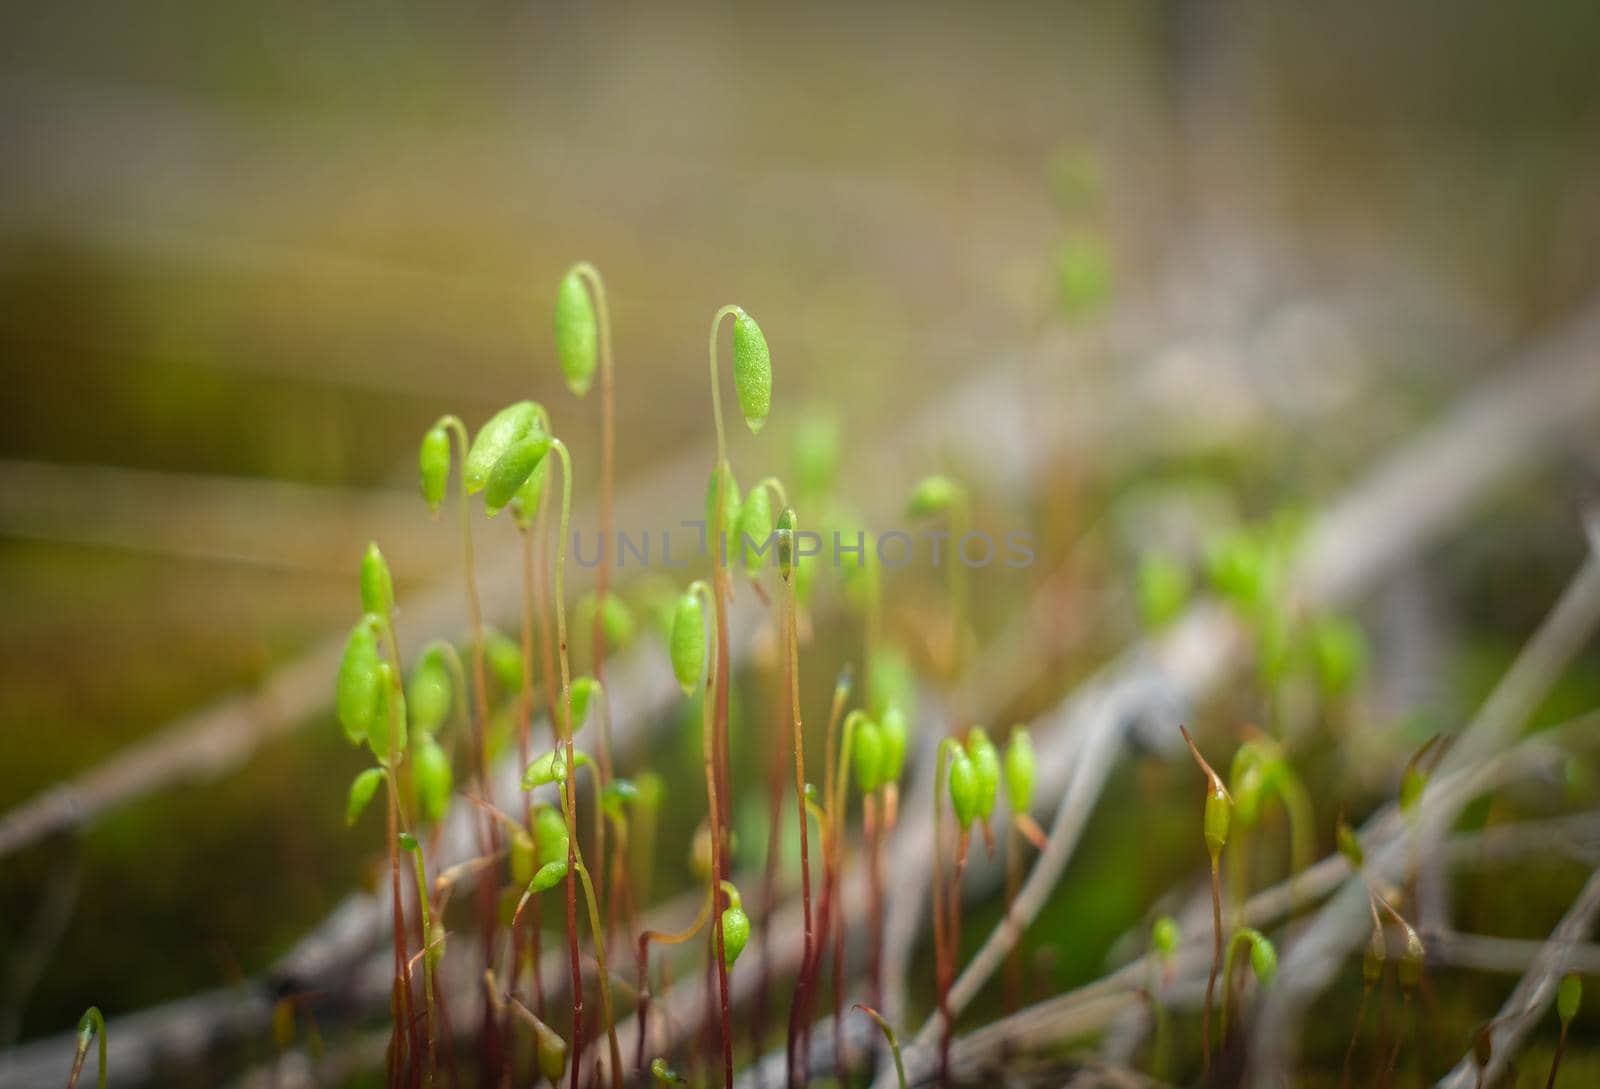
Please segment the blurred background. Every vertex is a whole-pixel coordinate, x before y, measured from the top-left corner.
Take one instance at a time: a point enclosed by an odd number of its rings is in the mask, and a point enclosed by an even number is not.
[[[997,5],[234,5],[165,0],[137,5],[6,5],[0,11],[0,585],[0,814],[194,713],[259,685],[337,636],[355,614],[352,571],[368,537],[382,540],[406,595],[457,580],[455,535],[428,522],[414,492],[416,438],[444,410],[475,422],[517,396],[550,405],[592,488],[597,412],[562,389],[547,333],[555,282],[573,260],[593,260],[608,278],[618,355],[619,470],[625,487],[668,465],[709,461],[703,335],[712,309],[736,300],[762,321],[778,370],[773,450],[808,405],[840,417],[852,452],[872,447],[913,476],[921,453],[895,450],[896,426],[993,372],[1018,382],[1026,432],[1046,442],[1069,421],[1104,425],[1062,470],[1034,465],[1031,487],[1119,495],[1173,467],[1201,465],[1248,507],[1312,506],[1536,338],[1590,306],[1600,274],[1600,6],[1581,0],[1267,5],[1206,0]],[[77,834],[54,834],[0,857],[0,1046],[67,1028],[90,1000],[119,1014],[259,973],[360,881],[378,840],[342,828],[342,787],[360,763],[322,714],[275,735],[239,766],[120,804]],[[1583,547],[1573,530],[1578,460],[1560,481],[1530,489],[1451,563],[1466,577],[1498,574],[1554,587]],[[1480,691],[1545,603],[1498,585],[1455,614],[1485,630],[1448,660],[1494,662],[1466,691]],[[1062,552],[1040,500],[1032,505],[1048,560]],[[1019,581],[996,589],[996,610],[1027,592]],[[1182,457],[1163,447],[1199,433]]]

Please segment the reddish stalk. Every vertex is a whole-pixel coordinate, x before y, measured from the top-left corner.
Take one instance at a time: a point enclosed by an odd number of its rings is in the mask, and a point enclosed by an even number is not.
[[[713,569],[713,587],[716,655],[714,691],[715,724],[705,752],[712,849],[712,889],[720,888],[727,864],[730,793],[726,788],[728,774],[728,727],[730,684],[729,669],[730,649],[726,605],[733,592],[725,562],[717,562]],[[731,1089],[734,1083],[730,999],[721,912],[713,912],[712,923],[713,958],[717,978],[725,1086]],[[719,529],[724,523],[726,496],[725,480],[731,480],[731,471],[724,458],[714,470],[719,474],[714,513]]]
[[[882,1005],[882,957],[884,905],[883,888],[882,847],[883,831],[878,814],[877,793],[865,797],[863,801],[863,829],[869,852],[868,869],[869,910],[868,915],[868,985],[870,1004],[874,1009]]]
[[[799,830],[803,924],[802,965],[808,963],[813,956],[814,938],[810,888],[809,854],[805,789],[803,742],[803,725],[799,702],[797,608],[792,577],[785,577],[785,592],[787,665],[794,759],[796,802]],[[803,980],[797,983],[795,999],[792,1004],[787,1043],[787,1074],[789,1089],[797,1089],[805,1083],[796,1061],[803,1061],[804,1056],[797,1056],[796,1047],[800,1034],[800,1023],[797,1018],[802,996],[799,989]]]

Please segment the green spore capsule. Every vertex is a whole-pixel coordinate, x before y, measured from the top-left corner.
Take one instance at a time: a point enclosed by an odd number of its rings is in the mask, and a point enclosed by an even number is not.
[[[741,310],[735,318],[732,335],[734,380],[741,411],[751,432],[756,435],[762,430],[770,412],[772,387],[772,376],[770,355],[763,333],[753,318]]]
[[[379,761],[387,766],[392,766],[399,762],[407,747],[406,707],[403,695],[399,690],[392,666],[386,661],[380,661],[378,668],[380,683],[379,701],[382,714],[376,715],[366,734],[368,748]]]
[[[754,573],[763,565],[764,556],[772,555],[766,549],[767,540],[773,530],[773,519],[771,503],[768,487],[757,487],[745,499],[740,508],[738,523],[738,549],[743,556],[746,571]]]
[[[566,878],[568,871],[568,861],[564,858],[544,864],[539,868],[529,884],[528,891],[534,894],[542,893],[552,888]]]
[[[882,782],[886,784],[898,782],[902,774],[908,741],[908,730],[906,717],[897,704],[891,703],[886,706],[878,723],[883,746],[882,763]]]
[[[522,789],[526,791],[554,782],[566,783],[568,777],[566,764],[563,752],[553,751],[536,759],[528,765],[522,780]],[[576,767],[581,768],[590,764],[591,760],[587,754],[581,750],[574,750],[574,762]]]
[[[705,664],[706,639],[702,606],[698,595],[691,591],[681,597],[674,613],[670,643],[670,655],[674,674],[685,694],[691,694],[700,682]]]
[[[1253,760],[1244,764],[1233,780],[1232,794],[1236,808],[1235,814],[1243,827],[1253,827],[1259,820],[1262,800],[1265,789],[1265,780],[1262,763]]]
[[[1359,871],[1364,864],[1364,851],[1354,830],[1350,825],[1341,819],[1336,828],[1336,840],[1339,851],[1349,864],[1353,870]]]
[[[491,673],[503,692],[519,692],[522,682],[522,660],[520,644],[498,630],[488,629],[485,633],[485,655]]]
[[[386,617],[394,611],[395,599],[392,577],[387,563],[375,541],[370,541],[362,558],[359,577],[361,602],[364,612]]]
[[[552,437],[540,431],[535,431],[510,444],[491,469],[484,492],[485,511],[492,518],[515,498],[523,485],[543,462],[552,445]]]
[[[1419,985],[1425,961],[1425,948],[1415,930],[1407,924],[1402,923],[1406,938],[1405,947],[1401,955],[1397,972],[1397,976],[1402,987],[1407,990],[1413,990]]]
[[[336,702],[337,716],[348,740],[355,746],[365,742],[368,732],[379,713],[383,699],[382,682],[379,667],[382,663],[378,639],[380,618],[368,614],[356,623],[350,634],[336,679]]]
[[[559,1085],[565,1073],[568,1056],[568,1047],[566,1041],[558,1034],[540,1022],[539,1029],[536,1033],[536,1049],[539,1068],[542,1075],[554,1085]]]
[[[592,676],[583,676],[572,681],[570,688],[570,703],[571,725],[574,732],[580,730],[586,722],[591,708],[597,696],[601,695],[602,691],[599,681]]]
[[[554,313],[554,333],[558,360],[569,390],[576,396],[584,397],[592,383],[598,360],[598,324],[594,305],[577,267],[567,272],[559,284]]]
[[[602,811],[614,820],[622,820],[628,807],[637,803],[641,796],[640,791],[634,782],[626,779],[613,779],[601,790],[600,801]]]
[[[1175,620],[1188,604],[1192,591],[1190,572],[1187,567],[1166,555],[1156,554],[1143,557],[1139,565],[1136,584],[1140,613],[1146,627],[1153,631],[1162,630]]]
[[[1181,940],[1181,930],[1176,920],[1170,916],[1161,916],[1154,923],[1152,929],[1151,944],[1159,959],[1164,963],[1168,961],[1175,955]]]
[[[536,869],[535,860],[535,846],[531,837],[525,832],[518,830],[512,834],[509,845],[509,857],[511,878],[514,885],[525,886],[530,882]]]
[[[1580,975],[1575,972],[1569,972],[1562,979],[1559,985],[1557,995],[1557,1006],[1558,1018],[1564,1027],[1570,1024],[1576,1016],[1581,1005],[1582,993],[1582,983]]]
[[[446,493],[448,477],[452,462],[450,436],[443,426],[434,426],[425,433],[420,445],[419,455],[420,482],[422,494],[431,513],[437,514]]]
[[[948,788],[952,808],[959,827],[966,830],[978,817],[982,788],[979,783],[977,770],[965,750],[958,744],[950,743],[949,747]]]
[[[412,726],[422,733],[431,735],[441,727],[450,714],[453,696],[452,674],[447,662],[445,644],[434,643],[425,648],[412,672],[407,688],[407,699]]]
[[[384,772],[377,768],[369,768],[358,774],[352,781],[348,793],[346,813],[347,827],[355,824],[372,800],[382,780]]]
[[[525,530],[533,527],[536,520],[548,471],[549,460],[547,456],[538,462],[517,490],[511,501],[510,506],[513,518],[518,527]]]
[[[707,538],[707,546],[713,556],[719,555],[717,540],[719,536],[727,540],[726,546],[731,553],[737,545],[734,539],[740,523],[740,490],[730,467],[724,461],[715,466],[708,480],[705,509],[705,519]],[[718,481],[725,482],[726,492],[723,504],[722,519],[719,524],[716,515]]]
[[[1362,971],[1363,982],[1367,986],[1373,986],[1380,980],[1387,955],[1386,941],[1381,927],[1375,925],[1371,933],[1367,947],[1363,954]]]
[[[829,411],[824,409],[809,412],[801,419],[795,432],[793,462],[800,495],[813,497],[825,495],[832,490],[842,459],[842,431],[838,418]]]
[[[916,518],[932,517],[945,512],[960,502],[963,494],[961,486],[949,477],[935,474],[925,477],[915,486],[907,505],[907,515]]]
[[[533,830],[533,838],[537,861],[541,865],[560,859],[564,861],[568,853],[568,835],[564,817],[560,811],[548,805],[540,805],[535,811]]]
[[[662,1057],[651,1060],[650,1071],[652,1078],[657,1085],[663,1087],[682,1084],[687,1084],[686,1080],[672,1069]]]
[[[1252,938],[1250,960],[1253,973],[1263,987],[1270,987],[1275,979],[1278,966],[1278,960],[1275,948],[1269,939],[1257,934]]]
[[[859,788],[863,794],[871,794],[884,784],[884,745],[881,727],[870,718],[861,714],[855,725],[851,743],[851,756],[854,773]]]
[[[966,750],[974,771],[978,790],[976,800],[976,815],[978,820],[987,822],[992,815],[996,804],[1001,776],[1001,763],[998,751],[984,727],[973,727],[966,740]]]
[[[449,759],[443,749],[432,736],[422,733],[412,748],[413,774],[413,785],[420,813],[426,823],[435,824],[447,814],[453,787],[453,773]]]
[[[731,969],[748,942],[750,934],[750,921],[745,912],[739,907],[730,906],[721,913],[723,960],[726,968]]]
[[[1219,856],[1226,844],[1231,820],[1232,801],[1218,779],[1208,791],[1205,803],[1204,812],[1203,835],[1208,848],[1213,857]]]
[[[1007,795],[1012,811],[1017,814],[1024,814],[1029,811],[1035,780],[1036,760],[1029,730],[1018,726],[1012,731],[1006,748],[1004,766]]]
[[[917,683],[915,672],[904,651],[892,644],[886,644],[877,648],[872,657],[867,678],[868,711],[881,720],[891,704],[897,706],[909,721],[916,715]]]
[[[779,516],[776,524],[779,572],[782,578],[787,582],[790,578],[794,564],[794,537],[797,530],[797,515],[792,507],[787,507]]]
[[[496,464],[512,445],[531,434],[539,425],[540,409],[533,401],[519,401],[502,409],[483,425],[469,447],[463,470],[463,474],[468,494],[475,494],[484,489]]]

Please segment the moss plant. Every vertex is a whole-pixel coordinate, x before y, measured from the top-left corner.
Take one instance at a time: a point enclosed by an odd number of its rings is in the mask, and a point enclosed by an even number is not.
[[[1202,756],[1185,727],[1180,726],[1180,730],[1193,758],[1208,780],[1204,808],[1203,832],[1210,864],[1214,938],[1214,955],[1207,982],[1202,1025],[1203,1076],[1209,1074],[1211,1062],[1211,1023],[1217,977],[1222,967],[1223,951],[1222,896],[1220,872],[1220,857],[1227,842],[1233,806],[1233,800],[1221,779]]]
[[[578,262],[563,276],[558,290],[553,322],[558,358],[570,391],[578,398],[586,395],[597,369],[600,379],[601,424],[598,532],[600,551],[596,572],[596,600],[603,611],[610,605],[610,572],[615,541],[613,511],[615,424],[612,337],[605,283],[596,268],[588,262]],[[609,710],[602,706],[596,747],[602,784],[609,783],[615,775],[609,741]],[[603,622],[592,627],[592,667],[597,678],[603,685],[609,630]],[[603,831],[595,847],[602,868],[608,865]],[[622,896],[625,885],[618,885],[613,894]],[[611,936],[608,922],[606,941]]]
[[[1582,992],[1581,976],[1574,972],[1569,972],[1563,977],[1558,986],[1556,1007],[1560,1026],[1557,1044],[1546,1083],[1546,1089],[1555,1089],[1560,1066],[1566,1048],[1569,1030],[1581,1004]]]
[[[873,1020],[884,1037],[885,1041],[891,1052],[896,1072],[898,1089],[907,1089],[908,1084],[902,1054],[896,1033],[884,1017],[875,1008],[858,1003],[853,1008],[861,1012]]]
[[[956,738],[945,738],[937,751],[933,799],[934,860],[932,889],[935,954],[935,983],[939,1015],[941,1020],[939,1044],[939,1084],[948,1084],[950,1045],[953,1033],[953,1018],[949,1009],[948,994],[954,975],[954,962],[959,950],[959,885],[965,861],[970,825],[977,819],[980,788],[977,773],[963,745]],[[957,845],[954,875],[947,888],[944,874],[943,801],[947,792],[956,823]]]
[[[91,1042],[98,1043],[98,1089],[107,1089],[107,1042],[104,1018],[97,1006],[90,1006],[81,1017],[77,1027],[76,1050],[66,1089],[75,1089],[88,1055]]]
[[[1288,762],[1280,745],[1264,735],[1250,738],[1236,750],[1230,769],[1230,792],[1234,799],[1234,845],[1229,862],[1229,886],[1232,903],[1237,907],[1248,893],[1249,859],[1256,831],[1261,822],[1263,805],[1268,797],[1275,797],[1282,805],[1287,816],[1290,835],[1290,897],[1297,899],[1296,877],[1314,863],[1315,841],[1314,817],[1309,793]]]
[[[1277,968],[1276,950],[1270,941],[1258,931],[1249,927],[1242,927],[1235,931],[1228,944],[1223,984],[1224,998],[1222,1013],[1222,1034],[1225,1041],[1229,1035],[1234,988],[1232,983],[1236,958],[1240,951],[1247,947],[1251,969],[1259,985],[1264,988],[1270,987],[1275,979]]]

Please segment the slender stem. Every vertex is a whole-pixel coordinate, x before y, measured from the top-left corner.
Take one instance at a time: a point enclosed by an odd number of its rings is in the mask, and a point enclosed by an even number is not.
[[[682,944],[692,939],[704,927],[710,916],[715,896],[716,885],[708,885],[707,894],[697,915],[691,925],[682,931],[671,933],[646,930],[639,935],[637,961],[639,1004],[637,1013],[638,1029],[636,1064],[642,1080],[646,1067],[649,1004],[651,995],[648,981],[649,949],[650,944]]]
[[[1396,1029],[1395,1039],[1379,1083],[1380,1087],[1387,1086],[1392,1078],[1405,1037],[1406,1020],[1411,1008],[1411,992],[1409,988],[1404,988],[1402,996],[1402,1005],[1400,1017],[1400,1026]]]
[[[1211,1063],[1211,1023],[1215,988],[1224,953],[1222,914],[1222,896],[1220,874],[1220,854],[1214,853],[1210,856],[1214,938],[1214,954],[1208,978],[1204,1004],[1202,1044],[1203,1054],[1203,1078],[1209,1074]]]
[[[1362,993],[1359,1001],[1353,1030],[1345,1054],[1340,1085],[1340,1089],[1348,1089],[1353,1057],[1372,990],[1372,983],[1364,980]]]
[[[427,1048],[424,1085],[432,1086],[437,1068],[437,1035],[433,955],[430,948],[433,938],[433,926],[430,912],[425,860],[421,845],[416,843],[414,863],[414,869],[423,936],[422,961],[426,1010]]]
[[[1008,824],[1006,840],[1006,875],[1002,918],[1010,918],[1022,878],[1021,853],[1022,839],[1014,821]],[[1015,943],[1007,956],[1003,984],[1003,1011],[1009,1015],[1019,1007],[1021,997],[1023,968],[1021,943]]]
[[[717,457],[719,463],[726,461],[726,443],[718,378],[717,355],[717,339],[720,326],[724,318],[744,314],[740,307],[731,304],[721,307],[714,315],[710,327],[709,350],[710,377],[717,445]]]
[[[104,1018],[98,1007],[91,1006],[80,1019],[74,1063],[69,1078],[68,1089],[75,1089],[86,1061],[91,1034],[96,1040],[98,1055],[98,1089],[107,1089],[107,1042]]]
[[[1557,1077],[1567,1043],[1568,1031],[1568,1022],[1563,1022],[1561,1026],[1557,1044],[1546,1084],[1546,1089],[1555,1089]],[[104,1054],[102,1045],[102,1064]],[[102,1089],[104,1085],[102,1074]]]
[[[951,975],[949,941],[944,903],[946,896],[943,857],[942,813],[947,756],[952,739],[947,739],[938,746],[933,785],[933,879],[931,884],[935,950],[935,978],[940,1026],[939,1085],[948,1084],[948,1045],[952,1021],[948,997]]]
[[[898,1089],[907,1089],[907,1079],[899,1042],[893,1029],[875,1008],[858,1003],[853,1008],[867,1015],[876,1023],[890,1048],[897,1075]]]
[[[596,678],[605,689],[606,636],[603,616],[609,593],[611,557],[615,547],[613,513],[614,469],[614,367],[610,318],[604,282],[597,269],[589,262],[580,262],[573,270],[587,282],[594,298],[597,315],[600,367],[601,432],[599,523],[600,553],[596,576],[597,613],[592,635],[592,666]],[[602,790],[613,778],[613,766],[610,748],[610,710],[607,700],[599,709],[597,755]],[[606,863],[606,841],[603,827],[595,844],[598,862],[604,871]],[[614,912],[608,910],[604,941],[609,945],[613,929]],[[620,884],[606,895],[608,902],[620,894],[624,885]],[[622,880],[626,881],[626,870],[622,868]]]
[[[470,441],[465,425],[457,416],[447,415],[438,422],[455,436],[458,446],[457,469],[465,594],[471,635],[475,722],[469,732],[469,751],[479,794],[487,797],[489,779],[485,735],[489,718],[482,611],[476,582],[474,550],[471,530],[470,503],[465,477],[465,467]],[[486,970],[494,965],[498,917],[493,882],[478,882],[476,895],[482,933],[482,954]],[[487,1068],[499,1069],[499,1042],[492,1004],[484,998],[483,1027]],[[490,855],[496,851],[497,839],[493,822],[485,818],[478,825],[480,853]]]
[[[583,866],[577,836],[575,776],[577,768],[571,718],[571,682],[565,609],[565,564],[571,505],[572,479],[571,457],[564,443],[554,438],[551,449],[562,459],[562,503],[558,532],[555,578],[555,607],[561,688],[558,712],[570,788],[560,791],[568,838],[567,911],[574,991],[574,1042],[571,1086],[578,1088],[582,1001],[581,965],[576,926],[576,885],[583,884],[594,940],[603,1018],[607,1030],[611,1064],[610,1074],[614,1089],[620,1089],[622,1076],[620,1054],[612,1011],[609,973],[599,915],[587,871]]]
[[[792,574],[784,580],[786,644],[790,710],[794,756],[796,802],[799,831],[803,923],[802,965],[812,958],[814,937],[810,889],[810,874],[804,767],[804,735],[799,696],[797,603]],[[796,1049],[800,1026],[796,1017],[801,996],[797,993],[791,1011],[787,1048],[788,1054],[787,1072],[790,1089],[795,1089],[799,1083],[797,1061],[804,1061],[805,1056],[797,1056]]]
[[[869,856],[868,871],[869,902],[868,921],[869,942],[868,963],[868,980],[869,998],[874,1006],[882,1003],[883,910],[882,825],[879,814],[878,792],[863,799],[863,833],[868,845]]]

